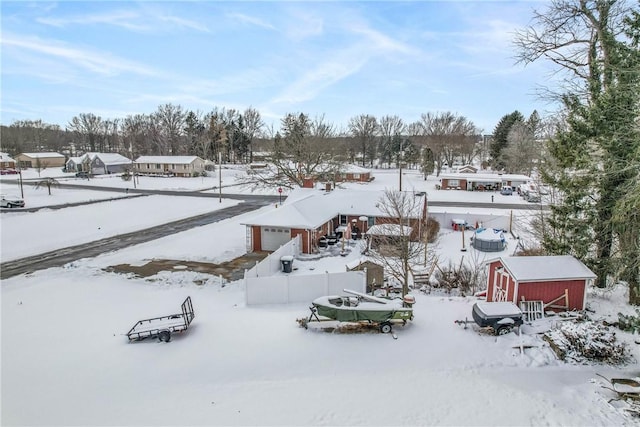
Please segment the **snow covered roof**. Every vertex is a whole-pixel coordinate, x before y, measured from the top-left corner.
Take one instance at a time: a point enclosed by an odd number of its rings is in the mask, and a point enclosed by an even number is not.
[[[301,188],[293,190],[287,198],[286,202],[278,208],[255,217],[244,224],[251,225],[313,229],[317,228],[338,215],[360,215],[374,217],[386,216],[380,208],[380,203],[384,195],[384,191],[335,190],[327,193],[312,189]],[[419,210],[414,213],[413,217],[420,217],[422,204],[417,202]]]
[[[400,224],[378,224],[372,226],[368,229],[366,233],[367,235],[382,236],[406,236],[410,235],[412,231],[412,227],[406,226],[402,226],[402,230]]]
[[[70,157],[67,159],[67,163],[79,164],[82,163],[82,162],[85,157],[86,156],[81,156],[79,157]]]
[[[7,162],[15,162],[15,160],[14,159],[10,157],[8,153],[0,153],[0,161]]]
[[[65,156],[59,153],[55,152],[39,152],[35,153],[20,153],[23,155],[32,158],[64,158]]]
[[[190,164],[200,158],[197,156],[141,156],[135,160],[135,163],[144,163],[175,164]]]
[[[514,174],[508,174],[486,173],[448,173],[444,174],[440,174],[440,178],[449,179],[466,179],[475,181],[492,182],[515,181],[529,181],[532,179],[526,175]]]
[[[342,170],[343,173],[370,173],[371,171],[372,170],[357,165],[351,164],[347,164]]]
[[[127,164],[132,163],[130,159],[117,153],[95,153],[92,159],[97,157],[106,165],[112,165]]]
[[[560,256],[537,256],[501,257],[499,258],[504,266],[515,280],[520,281],[542,281],[555,280],[578,279],[593,279],[597,276],[580,261],[571,255],[564,255]]]

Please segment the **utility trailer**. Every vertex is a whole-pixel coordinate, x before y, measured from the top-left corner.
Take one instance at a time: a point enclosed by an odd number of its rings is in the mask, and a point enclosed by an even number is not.
[[[188,296],[181,305],[181,313],[142,320],[138,321],[129,331],[127,334],[129,341],[140,341],[149,338],[158,338],[160,341],[169,342],[171,338],[171,334],[177,332],[183,332],[187,330],[195,315],[192,303],[190,296]]]
[[[477,325],[481,327],[491,327],[494,331],[496,335],[503,335],[509,333],[513,328],[523,324],[523,314],[519,307],[512,303],[508,302],[478,302],[473,305],[472,315]]]

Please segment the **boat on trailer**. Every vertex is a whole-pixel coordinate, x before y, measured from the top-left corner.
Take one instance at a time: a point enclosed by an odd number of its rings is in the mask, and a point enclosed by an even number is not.
[[[319,297],[313,301],[310,307],[311,313],[308,319],[302,319],[301,325],[306,328],[310,322],[334,321],[356,323],[364,323],[371,325],[378,326],[381,332],[386,333],[391,332],[393,323],[398,321],[405,325],[408,320],[413,320],[413,306],[415,299],[412,295],[407,295],[403,298],[389,298],[377,297],[345,289],[343,291],[350,295],[342,296],[335,295]]]

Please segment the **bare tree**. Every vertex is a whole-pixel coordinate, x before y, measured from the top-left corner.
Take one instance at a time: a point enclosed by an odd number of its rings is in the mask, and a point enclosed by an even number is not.
[[[443,113],[430,113],[422,114],[420,123],[422,128],[422,134],[425,138],[423,140],[431,150],[436,164],[437,175],[439,175],[445,163],[452,165],[456,159],[466,160],[470,163],[476,155],[475,146],[478,140],[477,136],[479,131],[473,123],[465,117],[456,115],[450,112]]]
[[[362,158],[362,166],[366,166],[366,158],[374,159],[376,150],[375,143],[375,139],[378,128],[377,120],[374,116],[368,115],[360,115],[350,118],[348,126],[349,132],[358,142]]]
[[[264,123],[258,110],[254,108],[250,107],[243,112],[245,130],[249,143],[249,163],[253,163],[253,143],[254,139],[258,136],[264,127]]]
[[[155,119],[154,124],[156,127],[157,135],[162,146],[165,147],[168,154],[175,155],[181,154],[181,138],[183,134],[185,122],[185,113],[180,105],[168,104],[160,105],[154,115]]]
[[[340,165],[336,160],[337,154],[335,146],[329,143],[334,136],[334,128],[332,124],[326,122],[323,115],[312,120],[304,113],[294,114],[289,113],[281,121],[281,130],[275,135],[271,159],[272,169],[254,171],[243,181],[247,184],[258,186],[276,187],[283,186],[291,188],[303,185],[305,178],[333,180],[340,169]]]
[[[395,158],[397,164],[400,159],[402,147],[404,141],[402,136],[405,131],[405,125],[402,119],[398,116],[387,115],[380,118],[379,123],[379,134],[381,138],[380,143],[380,161],[386,160],[386,161],[389,166]]]
[[[500,163],[505,165],[507,173],[522,173],[530,176],[536,164],[537,165],[540,159],[541,149],[541,142],[536,139],[533,131],[526,123],[520,122],[516,122],[510,129],[507,139],[508,143],[506,148],[502,150]]]
[[[91,113],[82,113],[77,116],[74,116],[68,124],[67,129],[75,133],[78,137],[79,146],[85,151],[96,152],[101,135],[103,126],[102,122],[102,118]]]
[[[410,225],[411,218],[417,219],[424,230],[423,215],[423,198],[417,197],[411,192],[405,192],[388,189],[384,193],[379,202],[379,208],[382,212],[380,216],[384,221],[381,227],[385,232],[380,235],[370,237],[372,246],[369,256],[384,266],[391,276],[403,284],[403,296],[407,294],[412,268],[422,265],[425,257],[425,245],[419,241],[411,241],[413,236],[418,235],[417,230],[413,230]]]
[[[46,187],[48,191],[48,194],[51,195],[51,188],[54,187],[58,187],[60,183],[55,179],[50,177],[49,177],[35,183],[35,188],[38,189]]]

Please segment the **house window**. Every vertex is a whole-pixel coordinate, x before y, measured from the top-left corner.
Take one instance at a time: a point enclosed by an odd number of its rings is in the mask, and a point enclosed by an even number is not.
[[[174,163],[173,165],[172,163],[171,168],[171,169],[175,169],[176,168]]]
[[[186,165],[183,165],[183,169],[186,170],[188,169],[188,165],[184,164]]]
[[[448,182],[448,186],[451,187],[459,187],[460,185],[460,183],[458,179],[449,179]]]
[[[156,164],[156,169],[161,169],[161,164]]]
[[[368,217],[368,227],[370,227],[374,225],[375,225],[375,217]]]
[[[146,167],[148,169],[150,169],[150,164],[147,164]]]
[[[339,224],[342,225],[346,225],[347,223],[347,216],[345,215],[339,215]]]
[[[360,179],[360,174],[358,173],[354,173],[353,175],[353,179],[358,180]]]

